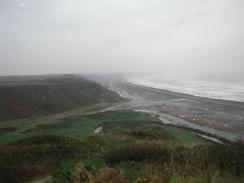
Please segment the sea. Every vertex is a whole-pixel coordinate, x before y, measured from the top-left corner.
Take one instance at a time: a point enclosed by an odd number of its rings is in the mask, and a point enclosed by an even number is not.
[[[216,75],[203,75],[193,76],[159,75],[161,74],[154,75],[150,75],[145,75],[127,76],[127,81],[135,84],[142,85],[150,87],[162,89],[183,93],[190,94],[195,96],[199,96],[217,99],[236,101],[240,102],[244,102],[244,76],[240,74]]]

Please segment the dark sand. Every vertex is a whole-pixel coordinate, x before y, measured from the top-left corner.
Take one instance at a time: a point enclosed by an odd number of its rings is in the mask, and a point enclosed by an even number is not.
[[[181,127],[194,129],[196,131],[224,140],[235,142],[244,140],[244,103],[240,102],[228,101],[195,96],[181,93],[174,92],[137,85],[124,81],[118,81],[111,83],[110,87],[124,97],[129,99],[129,101],[117,106],[117,109],[132,109],[151,113],[159,116],[163,123],[174,125]]]

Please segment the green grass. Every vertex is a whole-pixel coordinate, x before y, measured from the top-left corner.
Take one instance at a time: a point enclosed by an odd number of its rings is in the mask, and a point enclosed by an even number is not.
[[[203,145],[191,147],[185,147],[178,140],[163,129],[157,126],[147,126],[145,127],[137,127],[133,129],[119,129],[111,130],[103,134],[89,134],[77,137],[69,137],[57,135],[45,135],[32,137],[8,144],[0,145],[0,161],[3,168],[1,171],[0,182],[23,182],[38,177],[52,174],[55,183],[69,183],[74,182],[74,172],[77,164],[81,164],[84,168],[84,170],[95,176],[101,172],[106,173],[104,168],[109,167],[115,170],[118,175],[125,177],[127,182],[132,182],[141,178],[149,180],[155,183],[162,179],[167,183],[190,182],[206,182],[208,179],[215,180],[211,182],[219,183],[224,180],[235,180],[235,182],[240,183],[243,177],[244,165],[243,159],[244,151],[243,146]],[[16,180],[9,180],[11,174]],[[177,142],[175,143],[166,143],[168,142]]]
[[[104,157],[105,161],[109,164],[114,164],[122,162],[138,162],[147,160],[148,161],[156,161],[160,160],[161,161],[169,161],[170,159],[170,153],[169,149],[159,146],[161,145],[151,143],[149,144],[138,144],[134,143],[132,144],[128,144],[120,147],[116,149],[113,149],[105,153]]]
[[[179,139],[180,140],[188,143],[197,145],[198,144],[212,144],[212,142],[199,136],[199,135],[194,132],[193,131],[180,128],[168,126],[162,126],[163,129],[173,136]]]
[[[108,132],[115,129],[133,129],[138,127],[153,126],[160,126],[167,132],[173,136],[187,143],[198,144],[207,144],[211,142],[198,136],[194,133],[189,130],[159,125],[157,124],[158,120],[156,117],[152,117],[151,115],[143,113],[130,111],[115,111],[113,112],[107,112],[89,115],[85,115],[81,116],[79,115],[61,118],[52,120],[52,118],[48,119],[48,117],[44,120],[41,118],[26,120],[22,120],[11,125],[7,126],[6,123],[0,124],[0,126],[4,131],[0,137],[0,143],[8,143],[12,142],[29,137],[40,135],[55,135],[76,136],[80,136],[85,135],[91,133],[99,126],[103,126],[103,131]]]
[[[53,183],[59,183],[70,182],[74,182],[73,172],[76,165],[77,165],[78,161],[79,160],[67,160],[69,161],[64,161],[60,166],[59,168],[52,171],[53,177]]]
[[[127,182],[132,182],[138,179],[145,177],[153,183],[162,180],[167,183],[190,182],[205,182],[209,177],[217,183],[219,183],[223,180],[230,180],[231,178],[237,183],[241,182],[240,180],[243,176],[244,167],[243,156],[244,151],[242,146],[219,146],[199,137],[193,131],[166,126],[157,124],[158,119],[148,114],[131,111],[114,111],[88,115],[78,115],[56,119],[46,117],[19,121],[14,124],[8,126],[4,123],[0,124],[2,131],[0,138],[0,161],[2,168],[0,168],[0,182],[21,182],[30,180],[41,176],[52,175],[55,183],[69,183],[74,182],[74,173],[78,163],[84,168],[84,170],[95,176],[106,173],[107,166],[111,168],[117,173],[114,175],[124,177]],[[94,134],[93,131],[99,126],[104,126],[102,134]],[[218,172],[212,175],[211,172]]]
[[[66,160],[75,158],[80,156],[80,152],[86,147],[85,143],[75,139],[59,136],[34,136],[36,137],[27,138],[16,143],[5,145],[0,146],[0,162],[6,166],[9,171],[5,173],[11,174],[21,182],[28,180],[30,177],[34,177],[47,174],[53,169],[60,166]],[[6,180],[6,178],[0,176],[0,183],[1,182],[5,182],[1,178]],[[1,172],[2,175],[5,172]],[[89,153],[88,151],[85,152]]]
[[[54,134],[70,136],[82,135],[92,133],[96,127],[100,125],[104,126],[104,130],[107,130],[119,127],[119,128],[123,126],[128,128],[129,127],[133,127],[144,126],[152,123],[156,119],[147,114],[130,111],[117,111],[115,112],[110,112],[95,114],[94,115],[74,116],[51,121],[47,119],[45,121],[39,120],[22,121],[18,122],[16,126],[14,126],[18,129],[13,132],[4,133],[4,134],[0,136],[0,143],[6,143],[13,142],[20,139],[37,135],[47,135]]]

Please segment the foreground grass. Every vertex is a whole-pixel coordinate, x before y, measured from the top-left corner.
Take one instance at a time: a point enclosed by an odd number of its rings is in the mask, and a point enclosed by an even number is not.
[[[176,128],[157,125],[157,119],[147,114],[129,111],[117,111],[83,116],[75,116],[54,121],[40,121],[34,124],[29,121],[24,121],[14,128],[6,128],[1,131],[0,139],[3,144],[0,147],[0,182],[3,183],[27,182],[35,178],[50,175],[52,175],[54,183],[70,183],[74,182],[79,183],[81,178],[88,177],[90,183],[94,181],[123,183],[127,182],[140,183],[144,182],[153,183],[158,183],[162,182],[166,183],[197,182],[201,183],[209,182],[214,183],[231,182],[238,183],[243,182],[244,162],[244,147],[241,145],[217,145],[199,137],[193,132]],[[103,126],[103,132],[99,134],[94,134],[93,130],[100,126]],[[12,143],[7,143],[6,138],[11,138]]]
[[[74,138],[61,136],[38,136],[29,138],[13,143],[0,146],[1,178],[1,182],[24,182],[39,176],[53,175],[53,182],[59,183],[63,182],[68,183],[74,182],[77,176],[89,174],[93,180],[98,180],[103,179],[97,175],[104,174],[112,174],[106,169],[109,168],[112,173],[115,181],[118,177],[123,178],[123,182],[146,182],[150,183],[163,182],[167,183],[184,182],[228,182],[228,180],[233,180],[233,182],[243,182],[244,160],[243,161],[244,152],[244,147],[239,145],[232,145],[228,146],[220,145],[204,145],[189,147],[184,144],[180,144],[178,140],[161,130],[161,136],[166,136],[165,140],[159,140],[154,137],[152,138],[150,131],[155,131],[159,135],[159,127],[145,127],[141,127],[135,130],[143,133],[143,139],[139,136],[134,136],[133,130],[127,131],[127,135],[121,136],[120,130],[115,136],[115,132],[111,133],[96,135],[89,135],[78,138]],[[79,173],[77,173],[77,165],[79,165]]]

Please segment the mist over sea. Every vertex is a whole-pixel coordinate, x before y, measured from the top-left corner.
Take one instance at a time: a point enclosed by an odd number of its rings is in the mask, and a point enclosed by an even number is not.
[[[244,79],[243,75],[212,75],[190,76],[185,76],[163,75],[140,75],[136,76],[131,76],[127,78],[127,81],[132,83],[146,86],[155,88],[164,89],[177,92],[189,94],[197,96],[219,99],[235,101],[244,102]]]

